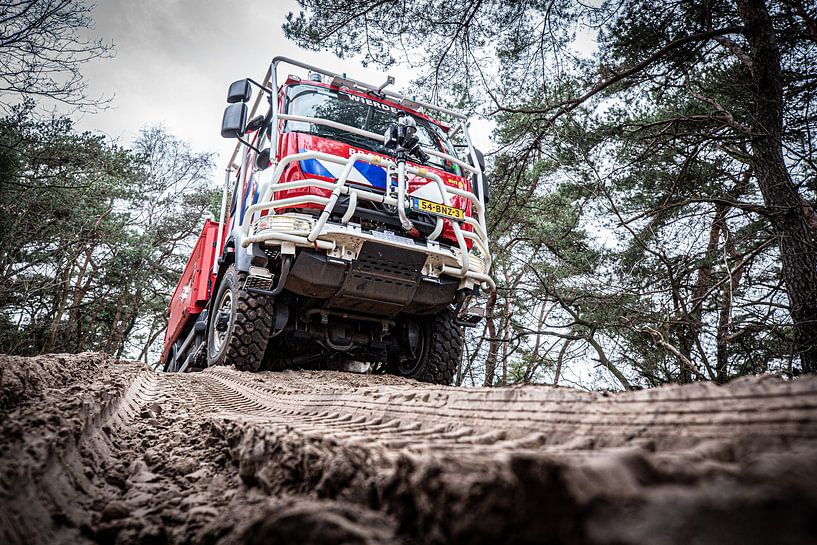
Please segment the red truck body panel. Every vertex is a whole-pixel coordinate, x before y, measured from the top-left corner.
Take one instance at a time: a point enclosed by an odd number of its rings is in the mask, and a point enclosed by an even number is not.
[[[305,151],[318,151],[341,157],[347,157],[358,151],[385,158],[389,157],[372,151],[356,148],[345,143],[304,133],[288,132],[281,135],[280,140],[281,157]],[[311,172],[305,174],[301,163],[294,163],[283,172],[281,182],[300,180],[308,177],[334,182],[336,178]],[[470,191],[470,184],[467,179],[434,167],[425,166],[426,170],[441,177],[445,185]],[[277,192],[276,198],[281,199],[310,194],[325,197],[331,197],[331,190],[315,187],[307,187]],[[407,195],[421,187],[433,182],[427,179],[409,174],[407,178]],[[471,217],[471,201],[463,197],[452,194],[450,204],[465,211],[465,215]],[[450,220],[444,218],[444,227],[440,237],[456,245],[456,240]],[[307,208],[322,210],[322,206],[311,204],[286,209],[292,211]],[[347,184],[351,186],[365,187],[367,183],[348,181]],[[463,224],[461,228],[465,231],[471,231],[471,225]],[[284,209],[277,209],[275,213],[283,213]],[[471,248],[471,240],[467,239],[468,247]],[[424,165],[408,164],[419,168]]]
[[[165,343],[161,362],[166,360],[173,342],[180,336],[188,325],[205,309],[210,296],[210,287],[214,279],[212,274],[213,266],[217,253],[216,244],[218,228],[218,222],[206,220],[202,230],[171,299],[167,314],[168,318],[168,324],[165,336]]]

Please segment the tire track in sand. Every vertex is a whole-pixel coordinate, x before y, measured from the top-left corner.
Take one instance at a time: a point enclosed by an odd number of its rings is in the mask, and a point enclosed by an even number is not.
[[[551,542],[556,543],[639,543],[684,541],[689,521],[727,514],[694,534],[701,543],[718,543],[731,532],[746,542],[781,543],[769,515],[806,534],[791,533],[792,544],[807,538],[810,518],[817,515],[814,493],[817,432],[817,380],[784,381],[770,377],[739,380],[727,386],[697,384],[621,394],[606,394],[540,387],[471,389],[430,386],[391,377],[361,376],[327,372],[243,373],[227,368],[214,368],[197,375],[164,377],[176,387],[196,382],[194,403],[204,417],[219,422],[244,484],[272,495],[291,494],[354,504],[387,514],[396,521],[399,536],[425,543]],[[769,507],[768,497],[778,498],[781,513]]]
[[[817,379],[746,378],[724,386],[700,384],[608,395],[542,387],[472,389],[431,386],[393,377],[320,372],[243,373],[226,367],[188,375],[155,374],[134,364],[119,364],[101,355],[66,356],[55,371],[47,359],[0,361],[0,386],[14,384],[0,424],[0,541],[7,543],[172,543],[217,544],[265,542],[332,543],[576,543],[580,544],[675,543],[812,543],[817,538]]]

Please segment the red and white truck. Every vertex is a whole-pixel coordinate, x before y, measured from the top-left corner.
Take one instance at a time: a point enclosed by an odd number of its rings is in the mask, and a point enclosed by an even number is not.
[[[222,136],[239,140],[226,168],[220,222],[207,221],[172,298],[162,360],[166,371],[183,371],[230,363],[243,370],[336,366],[345,362],[364,362],[372,369],[444,384],[451,383],[462,355],[463,327],[476,324],[483,317],[475,302],[480,290],[494,289],[485,218],[487,194],[483,156],[472,144],[465,115],[411,99],[386,89],[394,80],[375,86],[291,59],[276,56],[261,83],[247,78],[230,85],[222,125]],[[283,65],[306,72],[305,76],[290,75],[279,84],[278,70]],[[253,89],[258,91],[250,108]]]

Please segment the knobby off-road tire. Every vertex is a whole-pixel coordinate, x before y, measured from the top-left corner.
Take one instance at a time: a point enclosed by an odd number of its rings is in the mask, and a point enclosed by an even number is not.
[[[235,365],[239,370],[256,371],[261,367],[272,328],[271,301],[265,296],[257,296],[243,290],[244,276],[231,265],[223,276],[216,294],[213,316],[208,327],[207,350],[207,362],[209,366],[218,365]],[[219,331],[219,313],[229,307],[229,323],[224,331]]]
[[[452,309],[448,308],[435,316],[429,317],[421,322],[424,338],[424,342],[420,358],[416,365],[403,369],[398,365],[393,367],[395,373],[400,375],[430,383],[444,385],[451,385],[458,368],[463,348],[464,339],[462,329],[454,323],[455,314]]]

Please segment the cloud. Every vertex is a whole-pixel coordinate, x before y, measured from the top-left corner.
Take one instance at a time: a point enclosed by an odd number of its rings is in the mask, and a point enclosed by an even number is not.
[[[92,36],[115,42],[116,54],[114,58],[89,64],[84,70],[89,84],[89,95],[114,95],[113,108],[99,113],[83,115],[78,122],[78,128],[102,131],[128,145],[142,127],[161,123],[177,136],[190,142],[194,150],[219,152],[219,164],[227,161],[235,142],[220,138],[219,130],[228,84],[243,77],[262,78],[272,57],[279,55],[289,56],[364,80],[380,82],[386,78],[375,68],[363,68],[359,61],[337,59],[333,54],[302,51],[284,37],[281,28],[287,13],[300,9],[294,0],[269,2],[261,0],[225,1],[181,0],[101,0],[94,11],[96,25]],[[400,75],[397,88],[411,78]]]

